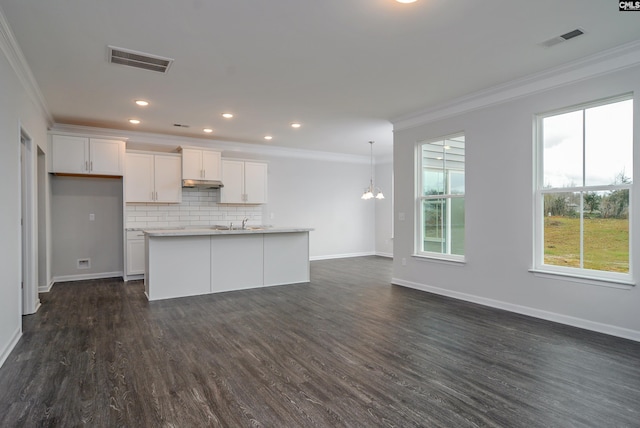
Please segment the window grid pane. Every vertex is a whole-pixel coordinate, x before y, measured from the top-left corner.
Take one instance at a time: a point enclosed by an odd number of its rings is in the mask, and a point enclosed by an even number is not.
[[[628,99],[590,107],[556,115],[539,118],[541,136],[538,142],[542,154],[540,167],[541,177],[538,190],[542,217],[538,224],[542,247],[537,253],[541,258],[538,263],[563,269],[620,274],[630,274],[630,192],[632,184],[633,134],[633,99]]]
[[[418,216],[420,220],[419,241],[417,248],[418,253],[451,255],[464,256],[464,198],[465,186],[464,165],[465,161],[464,142],[464,136],[457,136],[421,144],[419,152],[420,184],[418,198],[420,202]]]

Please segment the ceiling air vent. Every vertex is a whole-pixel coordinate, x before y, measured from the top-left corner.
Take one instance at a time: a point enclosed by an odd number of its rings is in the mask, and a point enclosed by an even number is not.
[[[130,50],[125,49],[112,46],[108,46],[108,55],[110,63],[123,65],[157,72],[166,73],[173,60],[173,59],[158,56]]]
[[[558,44],[574,38],[584,34],[584,30],[579,28],[574,30],[573,30],[562,35],[555,37],[544,42],[541,44],[546,47],[551,47]]]

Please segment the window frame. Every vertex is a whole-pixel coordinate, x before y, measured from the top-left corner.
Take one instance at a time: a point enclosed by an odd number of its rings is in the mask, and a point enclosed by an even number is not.
[[[592,101],[534,115],[534,166],[533,195],[534,199],[533,256],[533,268],[529,271],[547,276],[551,275],[582,280],[589,284],[606,285],[610,283],[628,286],[635,285],[633,270],[633,257],[632,253],[634,198],[634,180],[630,183],[625,184],[597,185],[588,185],[583,182],[581,186],[544,188],[544,138],[543,122],[545,118],[578,111],[583,111],[583,117],[585,110],[596,107],[631,100],[635,111],[635,100],[632,92],[621,95]],[[628,190],[629,194],[628,219],[629,223],[628,237],[629,261],[629,268],[628,273],[614,272],[584,268],[584,233],[582,224],[584,213],[584,194],[590,192],[611,191],[616,190]],[[570,267],[544,264],[544,195],[555,193],[581,193],[579,209],[581,222],[580,251],[580,261],[581,267]],[[583,132],[582,151],[583,175],[584,171],[586,137]],[[635,137],[632,141],[632,154],[634,150]],[[583,129],[587,126],[583,120]],[[633,134],[638,131],[632,129]],[[632,121],[632,127],[636,124]]]
[[[466,263],[466,254],[451,254],[451,221],[447,222],[447,226],[443,231],[443,237],[439,240],[447,243],[447,252],[423,251],[423,243],[425,239],[424,232],[424,212],[423,203],[427,200],[441,200],[466,199],[466,136],[463,131],[443,136],[425,140],[417,141],[415,149],[416,168],[415,181],[415,192],[414,192],[416,204],[415,208],[414,251],[413,256],[423,258],[451,262]],[[465,169],[433,169],[434,171],[443,172],[445,186],[450,193],[433,195],[423,195],[424,183],[422,147],[426,145],[436,142],[454,139],[462,137],[465,138]],[[452,176],[446,172],[460,173],[464,174],[465,190],[463,194],[453,194],[450,192],[451,186],[450,184]],[[464,231],[466,243],[466,208],[464,213],[465,221],[465,229]],[[452,205],[447,203],[448,207],[447,211],[450,212]]]

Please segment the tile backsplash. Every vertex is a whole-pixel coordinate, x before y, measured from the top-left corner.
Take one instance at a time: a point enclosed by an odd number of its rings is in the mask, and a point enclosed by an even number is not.
[[[190,226],[217,225],[227,225],[231,222],[238,223],[245,218],[249,219],[248,223],[255,225],[262,224],[262,217],[263,207],[259,205],[232,205],[218,204],[219,190],[182,188],[182,204],[134,203],[126,203],[125,222],[125,228],[185,227]]]

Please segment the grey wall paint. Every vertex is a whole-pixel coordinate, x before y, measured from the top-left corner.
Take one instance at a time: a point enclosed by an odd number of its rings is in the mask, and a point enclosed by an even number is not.
[[[4,54],[4,50],[0,48],[0,107],[0,199],[3,205],[0,213],[0,361],[7,356],[11,346],[20,335],[22,318],[20,279],[21,275],[20,197],[20,176],[19,172],[20,132],[21,127],[27,132],[33,143],[33,163],[37,163],[35,146],[46,142],[46,119],[39,108],[28,95]],[[38,179],[34,175],[33,182]]]
[[[293,158],[266,158],[269,162],[268,204],[264,208],[263,222],[277,226],[294,226],[311,227],[316,229],[310,233],[310,258],[323,258],[369,254],[373,254],[375,250],[375,204],[360,199],[363,190],[369,182],[370,166],[365,164]]]
[[[123,217],[122,179],[109,178],[52,176],[51,180],[52,184],[51,211],[52,231],[52,274],[54,278],[63,276],[78,275],[101,274],[123,271]],[[91,258],[90,269],[77,269],[77,259]],[[95,214],[95,221],[90,221],[90,213]]]
[[[527,271],[532,267],[533,251],[533,157],[532,128],[535,114],[630,92],[640,93],[640,66],[582,81],[495,106],[485,108],[404,130],[396,130],[394,138],[395,204],[394,281],[417,287],[436,287],[435,291],[589,328],[640,340],[640,287],[628,290],[536,276]],[[455,133],[464,131],[466,138],[466,265],[452,265],[411,257],[414,246],[414,195],[415,145],[417,141]],[[640,107],[635,99],[634,176],[640,177]],[[632,254],[638,254],[640,239],[640,209],[633,213],[634,226]],[[640,272],[640,257],[632,257],[632,272]],[[399,212],[406,213],[406,221],[398,221]],[[401,264],[403,257],[408,261],[406,267]]]
[[[384,200],[371,201],[375,203],[375,236],[376,240],[375,247],[376,254],[389,257],[393,256],[393,166],[392,162],[375,164],[375,185],[381,188],[385,196]]]

